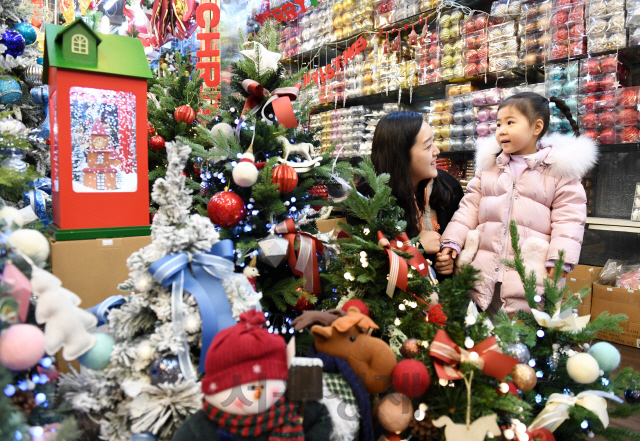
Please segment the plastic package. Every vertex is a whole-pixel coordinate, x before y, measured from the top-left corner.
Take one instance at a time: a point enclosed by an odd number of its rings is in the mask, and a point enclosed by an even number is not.
[[[640,288],[640,264],[636,263],[630,263],[625,261],[614,259],[608,259],[601,272],[600,277],[597,282],[598,284],[636,290]]]
[[[640,221],[640,182],[636,183],[636,187],[633,205],[632,208],[631,220],[636,221]]]

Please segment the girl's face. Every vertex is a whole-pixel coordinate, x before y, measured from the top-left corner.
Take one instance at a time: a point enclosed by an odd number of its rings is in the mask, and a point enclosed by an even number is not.
[[[514,106],[510,105],[502,108],[498,111],[496,138],[498,143],[506,153],[520,155],[536,153],[536,148],[538,137],[543,128],[543,122],[540,118],[531,125],[527,117]]]
[[[434,144],[434,135],[432,130],[425,121],[423,123],[421,129],[417,135],[414,144],[410,150],[410,156],[411,160],[410,169],[410,173],[414,188],[417,188],[420,181],[437,177],[437,173],[436,162],[437,156],[440,152]]]

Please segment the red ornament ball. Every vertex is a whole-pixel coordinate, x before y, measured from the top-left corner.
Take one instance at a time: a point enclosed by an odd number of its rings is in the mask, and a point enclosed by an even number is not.
[[[552,18],[551,22],[552,26],[556,27],[560,27],[567,23],[568,19],[568,14],[564,11],[558,11]]]
[[[594,111],[596,102],[598,101],[596,96],[592,95],[588,95],[590,96],[586,96],[582,99],[581,104],[584,108],[585,111],[590,112]]]
[[[610,128],[606,128],[600,132],[600,142],[604,144],[613,144],[615,141],[616,137],[616,133],[614,129]]]
[[[296,188],[298,181],[298,177],[296,171],[291,167],[285,164],[281,164],[276,166],[273,170],[272,175],[272,184],[278,184],[280,193],[284,194],[288,193],[292,191]]]
[[[478,69],[478,73],[485,73],[488,69],[488,62],[486,59],[482,59],[477,65]]]
[[[342,311],[348,311],[349,307],[354,307],[358,308],[361,313],[367,316],[369,316],[369,309],[363,301],[358,299],[352,299],[348,301],[342,306]]]
[[[583,55],[586,53],[585,46],[583,42],[581,41],[577,41],[573,43],[572,42],[569,48],[569,55],[572,57]]]
[[[464,22],[464,29],[465,33],[470,33],[474,32],[476,28],[475,25],[475,21],[471,20]]]
[[[601,96],[599,101],[598,102],[598,106],[604,109],[611,109],[615,108],[616,104],[615,94],[611,93],[606,93]]]
[[[638,130],[636,127],[630,126],[631,127],[626,127],[621,130],[620,131],[618,135],[621,143],[628,143],[637,142],[638,138]]]
[[[209,200],[207,207],[207,212],[212,223],[223,228],[229,228],[237,226],[244,217],[246,209],[243,201],[241,197],[235,193],[228,191],[224,191],[216,194]]]
[[[428,51],[430,56],[434,56],[438,54],[439,48],[438,44],[431,44],[429,47]]]
[[[567,58],[568,55],[568,51],[566,45],[554,45],[552,49],[552,53],[551,54],[553,60],[558,59]]]
[[[597,60],[593,59],[589,59],[584,65],[583,63],[583,72],[585,72],[590,75],[596,75],[600,74],[601,70],[600,64]]]
[[[613,73],[617,72],[618,68],[618,60],[613,56],[610,57],[605,59],[601,62],[601,69],[602,73]]]
[[[560,28],[553,34],[552,39],[554,43],[562,44],[567,40],[568,36],[568,32],[566,28]]]
[[[183,105],[176,108],[174,112],[174,116],[177,121],[184,122],[187,124],[191,124],[195,119],[195,113],[193,109],[188,105]]]
[[[392,383],[397,392],[405,395],[410,398],[414,398],[420,396],[426,391],[430,384],[430,376],[428,371],[424,364],[416,360],[407,359],[399,362],[394,369],[392,376]]]
[[[477,64],[473,63],[468,63],[470,64],[465,65],[463,69],[464,75],[467,76],[473,76],[478,74],[478,68]]]
[[[570,37],[575,38],[581,37],[585,35],[585,30],[584,26],[580,24],[576,24],[570,28],[569,35]]]
[[[582,124],[585,128],[592,129],[597,128],[598,122],[598,116],[596,113],[590,112],[592,113],[587,113],[582,119]]]
[[[148,121],[147,129],[147,133],[149,137],[154,135],[155,131],[155,127],[153,126],[151,122]]]
[[[592,80],[587,80],[582,83],[582,91],[585,93],[591,93],[595,92],[598,88],[598,83]],[[560,46],[553,47],[555,51],[555,48]]]
[[[476,48],[477,46],[477,41],[474,35],[469,35],[465,37],[465,47],[469,49]]]
[[[477,60],[478,54],[477,56],[477,51],[474,49],[470,49],[464,54],[464,58],[467,63],[473,63]]]
[[[603,90],[609,91],[613,89],[614,83],[616,80],[614,76],[610,76],[608,75],[601,79],[600,84],[599,82],[599,87]]]
[[[165,148],[165,141],[163,137],[158,135],[155,135],[150,138],[148,143],[150,148],[155,151],[159,151]]]
[[[475,26],[476,29],[479,30],[485,28],[487,25],[487,16],[483,15],[481,15],[477,17],[474,22]]]
[[[638,116],[638,112],[633,109],[623,109],[618,115],[618,124],[628,126],[636,124]]]
[[[477,50],[477,54],[478,60],[480,60],[485,61],[488,55],[488,49],[487,45],[484,45]]]
[[[309,301],[308,301],[306,297],[300,297],[297,302],[295,306],[292,307],[293,310],[298,313],[301,313],[306,310],[310,310],[314,308],[314,304]],[[316,294],[306,292],[312,296],[317,298]],[[302,289],[298,287],[298,291],[302,291]]]
[[[618,98],[618,105],[625,107],[634,108],[637,106],[638,100],[638,92],[633,90],[623,90]]]
[[[598,140],[599,134],[597,130],[589,129],[584,132],[583,135],[597,142]]]
[[[615,125],[617,118],[615,111],[611,110],[603,112],[602,112],[599,117],[600,123],[605,127],[611,127],[615,126]]]
[[[582,22],[584,18],[584,6],[577,6],[569,13],[568,17],[568,21],[572,23],[575,23]],[[584,27],[583,30],[581,34],[577,35],[576,36],[576,37],[585,35],[584,34]],[[583,25],[579,25],[577,26],[581,26]]]

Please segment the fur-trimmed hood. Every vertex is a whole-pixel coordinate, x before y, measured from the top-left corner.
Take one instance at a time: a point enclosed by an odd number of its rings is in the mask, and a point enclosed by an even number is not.
[[[540,163],[548,166],[549,173],[558,178],[584,177],[596,163],[598,158],[598,148],[596,142],[585,136],[575,137],[571,135],[552,134],[543,137],[539,142],[538,151],[536,155],[540,155]],[[478,139],[476,146],[476,170],[485,171],[497,166],[497,160],[503,151],[493,135]],[[502,157],[508,161],[508,154]]]

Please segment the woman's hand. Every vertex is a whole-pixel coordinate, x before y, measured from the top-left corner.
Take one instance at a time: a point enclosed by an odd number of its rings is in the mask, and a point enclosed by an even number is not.
[[[444,275],[448,275],[453,273],[454,267],[454,259],[456,258],[457,254],[456,250],[448,247],[444,247],[442,252],[436,254],[436,261],[434,267],[437,273]]]
[[[424,249],[427,254],[437,254],[440,250],[440,234],[434,231],[428,231],[422,230],[419,236],[419,240]]]
[[[554,266],[549,268],[547,268],[547,273],[549,278],[553,279],[555,270]],[[561,278],[566,278],[567,273],[566,271],[562,271]]]

